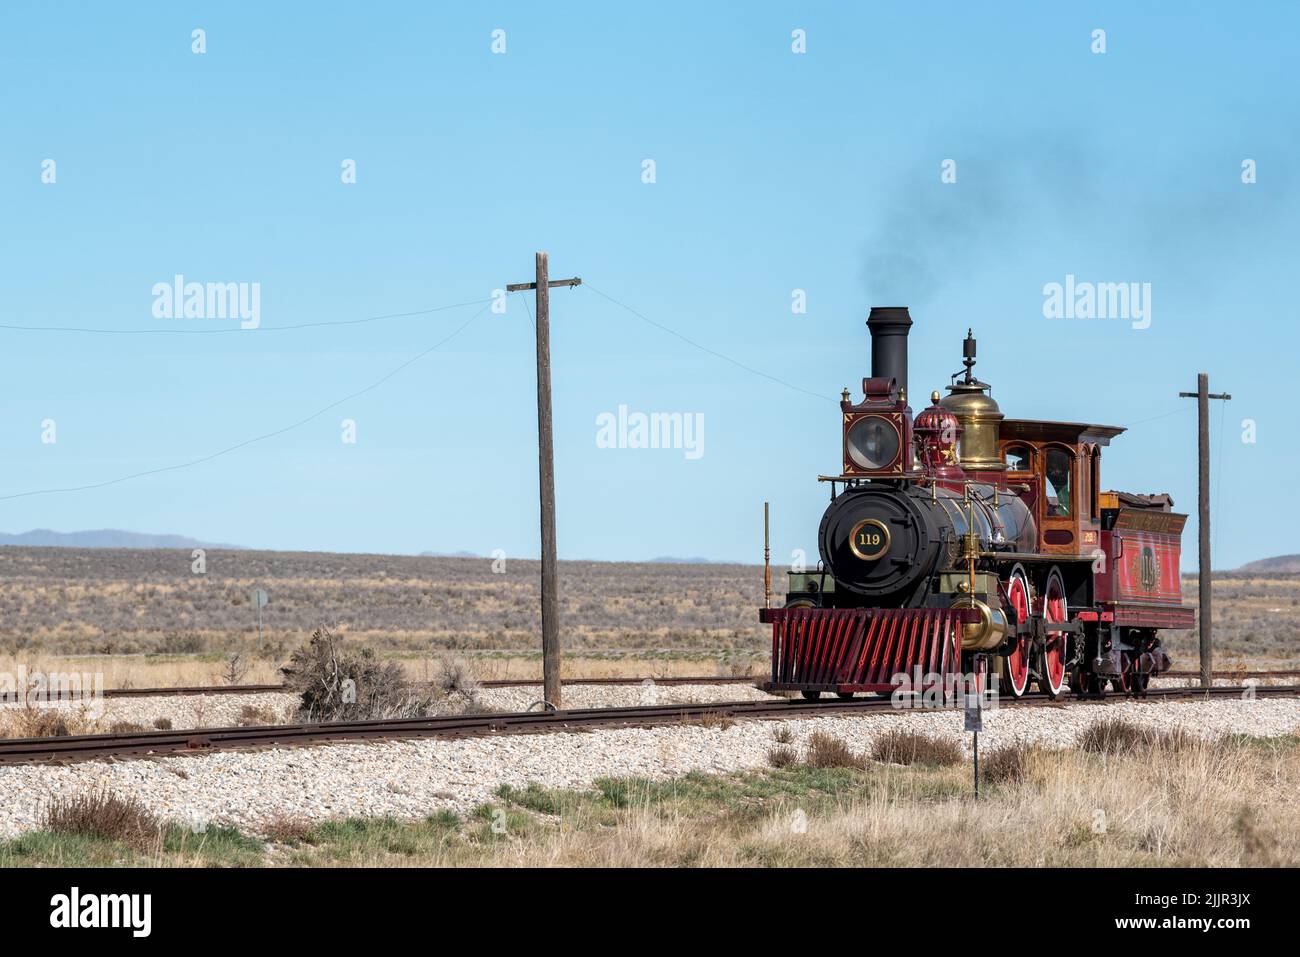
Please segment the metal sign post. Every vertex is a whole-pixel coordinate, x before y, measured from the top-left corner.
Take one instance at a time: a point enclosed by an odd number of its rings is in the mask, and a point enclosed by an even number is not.
[[[256,608],[257,614],[258,636],[258,647],[259,653],[262,649],[263,642],[262,619],[262,609],[270,602],[267,594],[262,588],[255,588],[251,594],[251,598]]]
[[[971,693],[968,687],[965,697],[965,730],[973,734],[973,762],[974,796],[977,801],[979,797],[979,758],[978,747],[979,733],[982,729],[982,691],[979,686],[979,676],[983,673],[984,655],[976,655],[973,667],[976,684],[975,693]]]

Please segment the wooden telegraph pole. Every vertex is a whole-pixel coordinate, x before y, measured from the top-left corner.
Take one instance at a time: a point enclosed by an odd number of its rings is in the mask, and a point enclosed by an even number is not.
[[[1209,400],[1231,400],[1230,394],[1209,394],[1208,373],[1199,373],[1197,392],[1179,392],[1180,397],[1194,398],[1198,400],[1199,511],[1198,520],[1199,548],[1199,604],[1198,625],[1201,686],[1207,688],[1211,687],[1212,655],[1212,634],[1210,522],[1210,463]]]
[[[548,280],[548,253],[538,252],[536,256],[536,279],[532,283],[507,284],[507,292],[535,290],[536,310],[537,402],[538,406],[541,550],[541,606],[543,657],[544,699],[552,708],[562,708],[561,673],[561,646],[559,626],[554,471],[549,334],[549,288],[560,286],[574,287],[581,284],[581,279]]]

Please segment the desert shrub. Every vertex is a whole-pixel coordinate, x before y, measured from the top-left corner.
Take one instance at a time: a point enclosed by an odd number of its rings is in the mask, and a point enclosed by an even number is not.
[[[170,730],[174,727],[171,719],[165,716],[161,716],[153,720],[153,728],[160,730]]]
[[[1112,755],[1129,754],[1142,750],[1158,749],[1169,750],[1182,750],[1193,744],[1195,739],[1179,728],[1162,730],[1145,727],[1123,719],[1109,718],[1092,723],[1079,738],[1079,747],[1086,752]]]
[[[993,749],[980,755],[980,777],[990,783],[1015,783],[1024,779],[1027,773],[1031,750],[1019,746],[1011,745]]]
[[[226,684],[232,686],[242,684],[249,670],[249,663],[244,653],[239,651],[235,651],[225,655],[224,666],[219,673],[219,678]]]
[[[279,719],[278,715],[269,708],[246,704],[241,709],[236,722],[239,727],[272,725],[278,723]]]
[[[444,658],[439,660],[437,672],[433,679],[433,689],[445,697],[461,696],[471,699],[475,698],[479,690],[479,686],[468,663],[461,659]]]
[[[148,730],[143,725],[128,721],[115,721],[110,724],[109,729],[109,733],[116,734],[121,734],[141,732]]]
[[[134,797],[122,798],[104,789],[69,796],[52,798],[45,808],[43,824],[46,830],[58,834],[86,836],[118,841],[140,850],[147,849],[159,839],[160,823]]]
[[[790,744],[793,740],[793,733],[790,728],[783,725],[778,725],[773,732],[773,738],[779,744]]]
[[[56,709],[25,707],[14,711],[9,727],[9,736],[19,738],[62,737],[71,734],[65,715]]]
[[[770,749],[767,754],[767,760],[770,766],[777,768],[782,768],[790,766],[797,763],[798,757],[797,753],[793,748],[786,745],[779,745]]]
[[[279,815],[263,824],[259,829],[268,840],[275,843],[288,844],[299,843],[309,836],[314,829],[314,825],[304,818],[284,815]]]
[[[718,711],[706,711],[693,723],[701,727],[714,730],[725,730],[735,726],[735,720],[728,714]]]
[[[908,765],[916,764],[923,765],[947,766],[959,763],[964,756],[959,744],[947,739],[909,731],[893,730],[877,738],[872,749],[872,758],[878,762]]]
[[[822,731],[815,731],[808,737],[806,763],[813,768],[862,768],[866,763],[862,756],[855,753],[843,739]]]
[[[313,634],[308,644],[295,651],[282,671],[286,684],[301,696],[300,716],[307,721],[359,720],[422,716],[433,710],[435,694],[431,688],[406,684],[401,666],[397,663],[380,661],[372,649],[348,647],[343,636],[321,626]]]

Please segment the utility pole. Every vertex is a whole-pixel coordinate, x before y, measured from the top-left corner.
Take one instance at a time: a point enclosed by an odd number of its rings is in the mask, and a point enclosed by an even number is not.
[[[1231,400],[1228,393],[1209,394],[1208,373],[1199,373],[1197,392],[1179,392],[1180,397],[1198,399],[1199,514],[1198,519],[1199,549],[1199,605],[1198,624],[1201,686],[1207,688],[1211,687],[1212,655],[1211,562],[1210,537],[1210,465],[1209,400]]]
[[[535,290],[537,378],[541,538],[541,605],[543,660],[544,700],[555,709],[562,709],[561,672],[561,646],[559,626],[553,442],[549,334],[549,288],[560,286],[574,287],[581,284],[581,278],[550,281],[548,277],[548,254],[537,252],[535,282],[506,285],[508,292]]]

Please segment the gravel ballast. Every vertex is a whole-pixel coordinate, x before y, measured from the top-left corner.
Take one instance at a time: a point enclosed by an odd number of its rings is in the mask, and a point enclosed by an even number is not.
[[[844,738],[855,751],[866,751],[881,732],[897,728],[931,733],[968,743],[959,712],[916,712],[879,715],[737,722],[729,727],[690,725],[442,740],[371,742],[67,765],[0,767],[0,786],[7,798],[0,806],[0,834],[11,836],[39,827],[42,809],[51,796],[81,793],[99,787],[136,798],[157,815],[197,826],[220,822],[254,833],[279,818],[319,821],[337,817],[390,815],[413,820],[447,808],[463,814],[489,800],[500,785],[536,783],[547,788],[589,788],[597,778],[630,776],[663,779],[695,770],[718,773],[764,768],[776,726],[791,729],[796,748],[817,728]],[[1105,718],[1121,718],[1154,728],[1180,727],[1195,736],[1212,737],[1238,733],[1260,736],[1290,735],[1300,729],[1300,699],[1196,702],[1125,702],[986,710],[981,749],[1035,742],[1058,748],[1071,745],[1089,724]]]
[[[259,720],[254,723],[290,723],[297,720],[298,696],[277,691],[250,694],[170,695],[143,697],[107,697],[90,702],[61,700],[42,706],[64,709],[72,716],[94,724],[90,731],[106,731],[113,722],[128,722],[151,728],[156,718],[167,718],[175,729],[226,727],[238,724],[243,710],[248,706],[275,720]],[[681,704],[727,701],[773,700],[771,696],[748,684],[652,685],[571,685],[564,688],[564,705],[570,709]],[[541,684],[479,689],[474,696],[480,710],[499,712],[540,710]],[[446,711],[454,713],[464,710],[464,698],[457,696],[448,702]],[[22,707],[14,703],[0,704],[0,723],[7,710]]]
[[[113,722],[127,722],[151,728],[157,718],[167,718],[175,729],[226,727],[238,725],[245,707],[261,713],[255,723],[290,723],[296,720],[297,695],[275,692],[247,694],[183,695],[102,698],[91,705],[81,702],[56,702],[47,706],[61,708],[93,725],[87,732],[106,731]],[[769,700],[774,698],[750,684],[659,685],[652,684],[584,684],[564,686],[564,705],[570,709]],[[541,684],[480,689],[474,694],[480,710],[502,712],[540,710]],[[1197,683],[1192,679],[1156,679],[1152,687],[1191,687]],[[463,711],[464,699],[458,696],[448,702],[445,712]],[[1295,679],[1259,679],[1258,686],[1297,683]],[[0,703],[0,729],[7,710],[21,707],[13,703]],[[1239,684],[1225,679],[1213,682],[1217,685]]]

